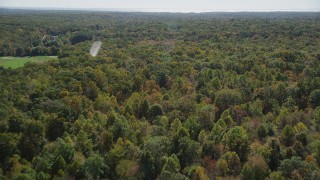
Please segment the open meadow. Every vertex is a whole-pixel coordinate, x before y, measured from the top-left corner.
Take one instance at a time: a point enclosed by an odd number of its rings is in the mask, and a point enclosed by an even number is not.
[[[4,67],[5,68],[10,68],[14,69],[16,68],[23,67],[27,62],[31,62],[42,63],[48,61],[57,59],[57,56],[43,56],[25,57],[18,57],[7,56],[3,57],[0,57],[0,66]]]

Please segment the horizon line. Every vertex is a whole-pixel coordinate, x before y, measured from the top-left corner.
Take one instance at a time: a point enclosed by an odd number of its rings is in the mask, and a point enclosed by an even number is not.
[[[300,9],[293,9],[287,10],[289,9],[268,10],[260,10],[256,9],[248,10],[236,10],[232,9],[216,10],[204,10],[190,9],[182,10],[178,9],[162,8],[76,8],[48,7],[22,7],[4,6],[0,6],[0,9],[22,10],[49,10],[47,11],[54,10],[60,10],[64,11],[68,10],[73,11],[86,11],[107,12],[136,12],[157,13],[208,13],[231,12],[229,13],[236,12],[262,12],[260,13],[267,12],[265,13],[272,12],[311,12],[315,13],[320,12],[320,10]]]

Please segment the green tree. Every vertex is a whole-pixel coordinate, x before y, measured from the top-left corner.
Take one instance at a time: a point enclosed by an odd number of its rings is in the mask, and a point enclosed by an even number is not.
[[[157,78],[157,81],[160,87],[163,88],[161,87],[166,87],[167,80],[168,78],[164,72],[163,72],[159,73],[159,74]]]
[[[182,125],[181,121],[177,118],[176,119],[175,118],[171,124],[170,123],[170,128],[172,132],[178,132],[179,129]]]
[[[227,128],[227,127],[224,121],[220,120],[218,120],[218,122],[214,124],[212,129],[211,131],[211,135],[215,144],[220,144],[222,141],[224,135]]]
[[[25,129],[23,133],[22,137],[20,141],[19,147],[22,157],[24,157],[28,160],[30,160],[35,156],[39,154],[44,144],[45,138],[45,128],[41,122],[32,120],[28,122],[27,122],[25,126]]]
[[[117,141],[116,140],[121,137],[121,138],[128,137],[130,133],[130,126],[127,119],[125,117],[121,116],[116,116],[112,127],[111,130],[111,131],[113,135],[113,140]]]
[[[318,107],[314,109],[314,118],[315,124],[317,129],[320,129],[320,106],[318,106]]]
[[[288,125],[286,125],[282,130],[281,134],[281,138],[283,142],[286,146],[291,146],[293,143],[295,139],[295,134],[292,127]]]
[[[218,159],[217,166],[220,173],[220,175],[224,176],[229,175],[238,175],[238,174],[241,170],[241,163],[238,155],[236,152],[232,152],[228,151],[227,153],[223,154],[219,160]]]
[[[50,173],[51,175],[52,171],[52,167],[54,156],[51,154],[47,152],[44,153],[40,155],[42,156],[38,156],[34,158],[33,157],[32,163],[34,171],[35,169],[37,172]],[[57,172],[56,170],[55,173]]]
[[[140,113],[141,111],[141,116],[139,117],[143,117],[147,118],[149,117],[150,105],[149,101],[146,99],[144,99],[141,104],[140,110],[141,108]]]
[[[182,168],[183,167],[184,167],[191,164],[200,157],[200,144],[197,142],[193,140],[192,140],[188,137],[184,137],[180,139],[179,140],[178,151],[177,155],[179,159]]]
[[[268,143],[268,145],[271,151],[270,150],[270,154],[269,163],[268,164],[270,169],[273,171],[277,169],[280,165],[282,158],[281,152],[280,145],[279,141],[276,139],[271,139]]]
[[[235,151],[239,156],[241,161],[244,162],[247,158],[249,142],[249,138],[246,132],[243,128],[239,126],[235,126],[235,127],[231,129],[226,133],[225,137],[225,141],[226,143],[229,147],[231,151]]]
[[[78,32],[80,33],[76,33],[75,36],[74,34],[70,40],[71,43],[73,44],[77,44],[84,41],[91,40],[92,40],[92,35],[90,33],[84,32]]]
[[[0,160],[1,168],[7,168],[9,164],[9,159],[18,151],[17,146],[19,142],[19,136],[15,134],[9,133],[0,133],[0,155],[1,153]]]
[[[320,164],[320,141],[318,140],[317,140],[310,145],[312,145],[313,153],[313,154],[315,158],[317,163]]]
[[[140,167],[141,165],[141,170],[144,174],[144,178],[147,179],[154,179],[156,178],[158,173],[156,165],[155,158],[151,155],[150,151],[143,151],[143,153],[141,158]]]
[[[26,53],[25,52],[23,48],[20,47],[16,49],[15,56],[19,56],[20,57],[25,56]]]
[[[55,157],[55,159],[54,159],[52,167],[53,173],[58,173],[60,170],[60,172],[64,170],[65,169],[67,164],[64,159],[61,155],[57,155],[59,156]]]
[[[164,136],[157,136],[149,139],[145,142],[143,147],[143,151],[149,151],[151,156],[154,158],[157,164],[156,165],[160,166],[160,159],[157,159],[160,157],[171,154],[172,148],[172,144],[169,138],[168,138]]]
[[[118,139],[111,149],[110,150],[110,151],[105,154],[106,158],[106,161],[105,161],[110,170],[109,172],[111,177],[117,177],[116,170],[116,168],[120,161],[124,159],[130,160],[134,160],[139,158],[140,153],[140,149],[131,142],[128,140],[120,138],[118,138]]]
[[[62,156],[66,163],[71,163],[71,160],[72,162],[74,156],[75,150],[72,144],[70,143],[73,143],[70,138],[70,137],[65,138],[70,140],[69,142],[60,138],[57,139],[58,143],[58,146],[56,150],[56,154]]]
[[[225,90],[218,91],[216,95],[215,102],[216,106],[218,107],[220,112],[222,112],[230,106],[235,105],[241,103],[242,99],[241,93],[238,92],[238,91],[230,89],[223,89]]]
[[[192,178],[194,179],[205,180],[207,180],[211,179],[207,176],[204,168],[200,166],[196,167],[196,168]]]
[[[202,145],[205,143],[205,142],[207,138],[207,136],[205,130],[204,130],[200,131],[200,132],[198,136],[198,140],[201,146]]]
[[[313,106],[314,107],[320,106],[320,89],[316,89],[312,91],[311,92],[309,96],[309,101]]]
[[[243,179],[254,180],[264,180],[268,174],[268,170],[269,170],[267,163],[264,160],[264,159],[258,156],[251,156],[253,157],[249,157],[249,159],[247,163],[244,166],[241,172]]]
[[[264,125],[260,125],[258,128],[257,133],[259,138],[262,139],[266,137],[267,135],[267,130],[265,126]]]
[[[169,156],[163,156],[161,162],[162,166],[161,171],[163,172],[167,171],[173,173],[178,173],[180,170],[180,163],[178,157],[174,154],[172,154],[172,155],[168,157]]]
[[[226,125],[226,126],[230,128],[230,127],[234,126],[235,123],[233,119],[230,114],[230,111],[229,110],[225,110],[221,115],[219,120],[217,121],[223,121]]]
[[[211,130],[212,127],[215,119],[215,108],[214,106],[203,103],[196,105],[196,114],[198,118],[198,121],[201,127],[201,129],[210,130]]]
[[[61,137],[64,132],[65,128],[64,126],[63,119],[52,119],[54,120],[49,120],[49,122],[47,126],[46,133],[46,137],[51,141],[55,140],[59,137]]]
[[[292,177],[294,174],[294,172],[300,176],[306,179],[312,179],[313,174],[318,174],[315,172],[319,172],[319,168],[314,164],[303,161],[302,161],[300,157],[293,156],[291,159],[286,159],[282,161],[280,166],[279,168],[283,173],[285,177]],[[315,177],[316,179],[320,177]]]
[[[92,152],[93,145],[92,140],[88,137],[87,133],[82,130],[81,129],[77,135],[76,148],[87,156]]]
[[[113,135],[110,131],[106,130],[107,131],[103,131],[100,135],[100,140],[98,144],[99,151],[102,152],[108,152],[111,148],[113,144]]]
[[[267,180],[285,180],[286,179],[283,175],[281,171],[276,171],[271,173],[270,172],[269,178],[268,176]]]
[[[159,116],[163,115],[163,111],[161,106],[158,104],[154,104],[150,107],[149,114],[150,118],[153,120],[154,119],[158,116]]]
[[[84,169],[86,178],[91,179],[99,179],[104,176],[102,175],[105,174],[108,168],[105,164],[103,159],[100,155],[96,154],[91,155],[93,156],[88,157],[88,160],[87,158],[84,165]]]
[[[9,128],[9,132],[17,133],[22,132],[24,127],[23,128],[24,122],[24,121],[23,117],[22,117],[18,115],[13,115],[9,118],[8,122]]]
[[[116,168],[116,172],[119,178],[124,179],[134,177],[137,172],[139,168],[139,166],[137,162],[130,160],[121,160],[117,166]]]
[[[191,139],[197,139],[199,134],[201,130],[201,126],[198,120],[198,117],[194,116],[189,116],[187,120],[184,124],[185,125],[183,126],[187,128],[190,135]]]

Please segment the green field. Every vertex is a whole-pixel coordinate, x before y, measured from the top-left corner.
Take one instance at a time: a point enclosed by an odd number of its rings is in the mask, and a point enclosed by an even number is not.
[[[43,56],[25,57],[17,57],[7,56],[5,57],[0,57],[0,66],[2,66],[6,68],[8,68],[10,67],[14,69],[16,68],[23,67],[25,63],[30,62],[34,62],[41,63],[46,61],[53,60],[57,59],[57,56]]]

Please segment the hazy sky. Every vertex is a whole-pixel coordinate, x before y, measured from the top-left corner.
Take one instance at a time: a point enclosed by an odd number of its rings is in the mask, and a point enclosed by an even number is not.
[[[158,11],[248,11],[252,10],[257,11],[283,10],[298,11],[320,11],[320,0],[0,0],[0,7],[31,7],[54,8],[97,8],[101,9],[104,8],[109,9],[113,8],[126,9],[152,9]]]

